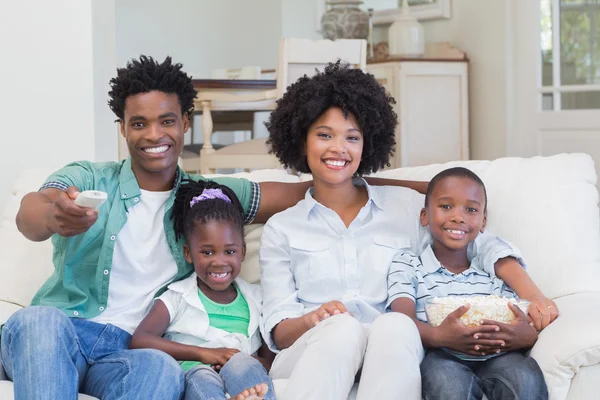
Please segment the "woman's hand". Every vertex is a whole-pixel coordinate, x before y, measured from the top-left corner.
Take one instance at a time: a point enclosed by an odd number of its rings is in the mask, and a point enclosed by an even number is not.
[[[335,300],[329,302],[322,305],[317,309],[311,312],[304,315],[304,321],[306,325],[307,330],[313,328],[320,322],[330,317],[331,316],[348,312],[345,306],[342,302],[336,301]]]

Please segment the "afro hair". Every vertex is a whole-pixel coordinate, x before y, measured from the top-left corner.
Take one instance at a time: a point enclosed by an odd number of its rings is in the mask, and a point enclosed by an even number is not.
[[[291,168],[303,173],[311,173],[303,150],[309,127],[324,113],[332,107],[339,107],[346,117],[349,113],[355,116],[363,135],[363,151],[357,175],[367,175],[389,165],[389,161],[395,150],[395,128],[397,124],[397,116],[392,107],[395,101],[376,80],[374,76],[359,69],[354,69],[339,60],[335,63],[329,63],[322,72],[317,71],[315,75],[309,78],[305,75],[288,87],[286,93],[277,102],[277,106],[265,124],[270,134],[267,143],[270,153],[275,155],[286,168]]]
[[[190,116],[194,109],[194,101],[197,92],[193,86],[192,79],[181,70],[182,64],[178,63],[174,64],[169,56],[160,64],[151,57],[141,55],[138,61],[134,59],[127,63],[126,68],[117,68],[117,77],[111,79],[109,95],[110,99],[108,103],[111,109],[120,120],[124,119],[125,102],[127,97],[141,93],[146,93],[154,90],[177,95],[181,109],[182,114]]]

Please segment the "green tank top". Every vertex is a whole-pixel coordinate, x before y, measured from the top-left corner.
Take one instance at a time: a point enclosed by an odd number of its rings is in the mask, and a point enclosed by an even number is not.
[[[245,298],[237,286],[233,284],[236,290],[237,294],[236,298],[230,303],[226,304],[217,303],[208,298],[199,288],[198,291],[198,296],[204,306],[209,318],[209,326],[216,328],[232,333],[239,333],[248,337],[248,328],[250,320],[250,312],[248,304]],[[182,361],[180,366],[186,371],[202,363],[194,361]]]

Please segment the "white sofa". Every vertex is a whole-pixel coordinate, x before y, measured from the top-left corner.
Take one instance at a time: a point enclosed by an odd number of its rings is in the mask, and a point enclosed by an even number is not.
[[[593,160],[585,154],[563,154],[551,157],[526,159],[506,158],[493,161],[471,161],[385,171],[376,175],[384,177],[417,180],[429,180],[434,174],[447,167],[461,165],[472,169],[482,178],[487,187],[489,202],[488,229],[518,245],[521,249],[529,266],[529,273],[545,293],[556,301],[561,311],[560,317],[543,332],[531,353],[541,366],[548,384],[551,399],[600,399],[598,384],[600,380],[600,218]],[[0,242],[2,258],[0,265],[0,323],[4,321],[15,311],[29,303],[33,295],[52,270],[50,242],[38,243],[29,242],[16,229],[14,220],[20,199],[27,192],[36,190],[51,170],[29,170],[23,172],[18,179],[0,224]],[[262,229],[260,225],[251,225],[246,231],[248,254],[242,272],[243,277],[250,281],[258,282],[259,274],[257,250]],[[309,178],[291,176],[280,170],[268,170],[239,175],[258,181],[296,181]],[[0,371],[0,400],[13,400],[12,385]],[[276,381],[276,391],[280,392],[286,381]],[[81,395],[80,399],[91,397]]]

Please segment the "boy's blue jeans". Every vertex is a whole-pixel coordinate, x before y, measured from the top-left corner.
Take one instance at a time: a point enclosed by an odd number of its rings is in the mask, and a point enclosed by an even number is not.
[[[115,399],[181,399],[184,387],[184,374],[178,363],[168,355],[156,350],[129,350],[130,334],[112,325],[105,325],[81,319],[70,319],[61,311],[52,307],[31,306],[21,309],[11,316],[2,329],[1,344],[2,363],[7,375],[14,383],[15,400],[77,399],[78,391],[104,400]]]
[[[232,397],[240,393],[244,390],[261,383],[266,383],[269,388],[267,395],[263,397],[266,400],[275,400],[276,398],[272,382],[267,372],[261,363],[250,355],[243,353],[237,353],[217,372],[208,366],[201,365],[191,369],[186,372],[185,381],[185,400],[226,400],[225,393],[229,393]]]
[[[489,400],[539,400],[548,398],[547,387],[542,373],[537,363],[533,358],[524,356],[521,352],[512,351],[484,361],[467,361],[461,360],[441,349],[428,349],[421,365],[423,399],[428,400],[439,399],[452,400],[481,399],[484,393]]]

